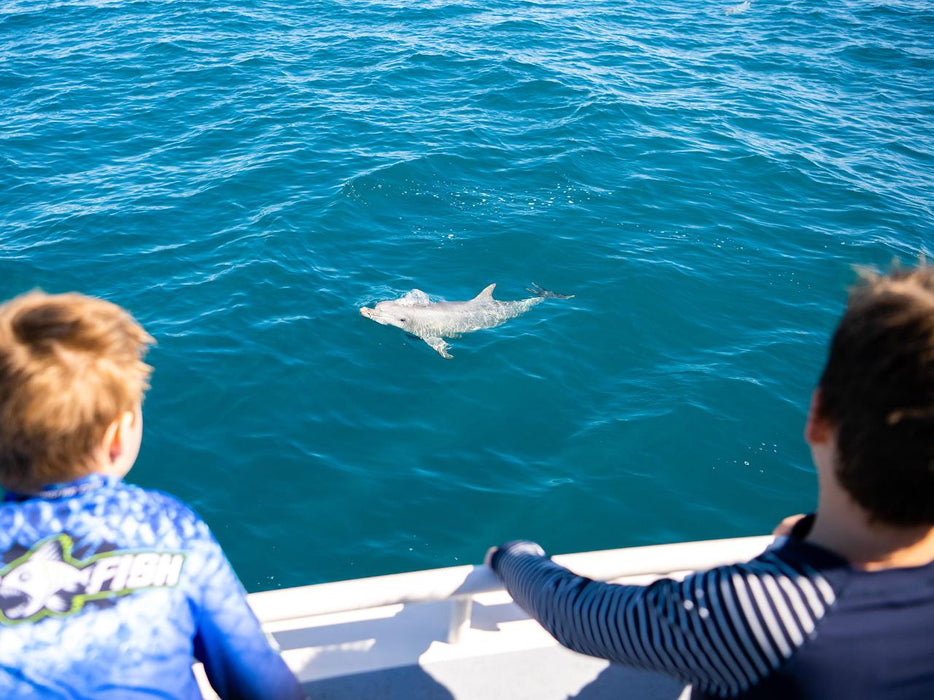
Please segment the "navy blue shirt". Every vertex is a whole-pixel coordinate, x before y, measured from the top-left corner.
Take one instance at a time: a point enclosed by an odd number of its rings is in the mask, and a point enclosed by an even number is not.
[[[934,565],[872,572],[857,570],[833,553],[794,537],[780,542],[752,561],[692,574],[681,581],[663,578],[647,586],[610,584],[583,578],[550,561],[538,545],[526,542],[510,543],[496,552],[491,563],[515,601],[567,648],[627,665],[665,672],[693,685],[693,698],[736,697],[761,699],[818,698],[929,700],[934,697]]]

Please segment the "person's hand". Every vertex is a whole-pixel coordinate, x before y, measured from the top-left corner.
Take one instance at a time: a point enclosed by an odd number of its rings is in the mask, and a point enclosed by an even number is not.
[[[484,559],[484,564],[491,569],[493,569],[494,558],[500,554],[505,552],[527,554],[538,556],[546,556],[544,549],[536,543],[528,540],[512,540],[501,545],[492,547],[487,552]]]
[[[791,533],[794,526],[806,515],[801,513],[784,518],[784,519],[776,526],[772,533],[774,537],[785,536],[789,536]]]

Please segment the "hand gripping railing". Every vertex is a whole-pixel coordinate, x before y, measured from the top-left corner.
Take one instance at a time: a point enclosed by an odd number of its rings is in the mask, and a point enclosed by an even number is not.
[[[469,626],[473,596],[482,593],[503,590],[502,584],[487,567],[468,565],[320,584],[250,594],[249,603],[262,622],[269,623],[392,605],[452,600],[453,608],[449,628],[448,642],[456,643]],[[752,537],[669,544],[553,556],[553,560],[579,574],[596,580],[611,581],[642,575],[660,575],[706,569],[751,558],[762,552],[773,541],[771,536]]]

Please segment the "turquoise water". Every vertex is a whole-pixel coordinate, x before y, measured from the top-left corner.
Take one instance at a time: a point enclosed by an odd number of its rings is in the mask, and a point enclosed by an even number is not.
[[[97,294],[127,306],[157,339],[143,451],[129,479],[185,498],[208,520],[250,590],[481,561],[487,545],[518,537],[535,538],[555,553],[764,532],[784,515],[812,507],[814,482],[801,434],[807,401],[855,264],[883,264],[934,250],[934,6],[924,1],[754,2],[738,13],[738,3],[599,1],[364,1],[283,2],[7,0],[0,6],[0,288],[3,299],[34,287]],[[453,340],[453,360],[443,360],[421,341],[361,317],[357,308],[417,288],[446,299],[467,299],[495,281],[500,299],[522,299],[530,282],[576,297],[547,301],[506,325]]]

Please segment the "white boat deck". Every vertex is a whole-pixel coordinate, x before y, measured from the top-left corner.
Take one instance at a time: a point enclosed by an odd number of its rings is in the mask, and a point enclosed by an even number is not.
[[[484,567],[465,566],[255,593],[248,598],[266,630],[277,639],[286,661],[301,681],[310,698],[334,700],[374,698],[421,700],[558,699],[599,700],[619,697],[672,700],[688,696],[684,686],[664,676],[624,668],[566,650],[512,602],[491,572]],[[554,560],[581,574],[599,580],[646,583],[660,576],[680,577],[690,572],[757,556],[772,540],[771,536],[653,546],[555,556]],[[196,667],[205,698],[217,698],[204,680],[201,669]]]

